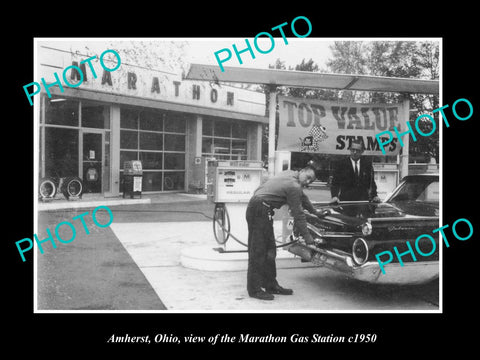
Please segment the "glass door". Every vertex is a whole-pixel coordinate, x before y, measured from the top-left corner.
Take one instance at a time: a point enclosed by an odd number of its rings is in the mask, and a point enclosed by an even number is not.
[[[102,185],[103,153],[102,151],[103,147],[103,132],[88,132],[84,130],[82,136],[83,157],[82,155],[83,178],[85,193],[102,193]]]

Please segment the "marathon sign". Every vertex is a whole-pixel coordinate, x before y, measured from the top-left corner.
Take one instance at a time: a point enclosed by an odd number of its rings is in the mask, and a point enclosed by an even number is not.
[[[59,41],[41,41],[38,45],[38,74],[42,81],[27,84],[23,87],[29,102],[33,106],[32,97],[44,90],[50,99],[52,90],[56,87],[61,95],[68,88],[91,91],[97,94],[104,93],[150,100],[166,101],[178,104],[203,107],[210,109],[231,111],[264,117],[265,113],[265,94],[258,92],[205,81],[192,81],[183,79],[181,74],[167,67],[155,69],[126,61],[122,58],[125,52],[108,49],[97,55],[92,56],[93,50],[87,56],[86,45],[96,47],[88,42],[63,43]]]
[[[364,143],[365,155],[397,155],[401,147],[396,137],[385,148],[385,154],[383,154],[375,135],[382,131],[405,128],[405,120],[400,118],[403,113],[401,104],[370,104],[344,103],[332,101],[323,101],[279,96],[279,125],[277,150],[329,154],[349,154],[349,149],[352,141],[358,140]]]

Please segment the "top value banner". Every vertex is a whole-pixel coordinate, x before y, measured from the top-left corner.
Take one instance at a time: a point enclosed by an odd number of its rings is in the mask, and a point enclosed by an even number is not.
[[[406,129],[405,120],[400,118],[403,113],[401,104],[368,104],[342,103],[331,101],[323,101],[279,96],[279,126],[277,150],[297,152],[305,152],[329,154],[349,154],[349,149],[353,140],[363,141],[366,155],[397,155],[401,147],[396,137],[385,148],[386,154],[382,153],[375,135],[380,132],[387,130],[391,130],[395,127],[399,130]]]

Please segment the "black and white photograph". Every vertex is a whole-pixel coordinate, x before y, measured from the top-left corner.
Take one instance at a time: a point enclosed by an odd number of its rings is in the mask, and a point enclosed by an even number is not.
[[[27,100],[35,102],[38,146],[38,192],[36,246],[36,312],[50,311],[305,312],[441,311],[441,246],[438,233],[441,199],[439,101],[441,65],[441,39],[321,39],[296,36],[285,38],[264,34],[253,39],[36,39],[37,82],[26,88]],[[17,244],[23,258],[33,240]],[[261,57],[274,52],[271,63]]]

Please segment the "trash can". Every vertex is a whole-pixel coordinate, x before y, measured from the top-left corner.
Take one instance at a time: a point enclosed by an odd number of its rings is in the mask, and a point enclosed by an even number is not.
[[[141,198],[142,188],[142,180],[143,174],[142,165],[141,161],[137,160],[124,162],[124,169],[123,198],[125,198],[128,194],[132,199],[135,195]]]

